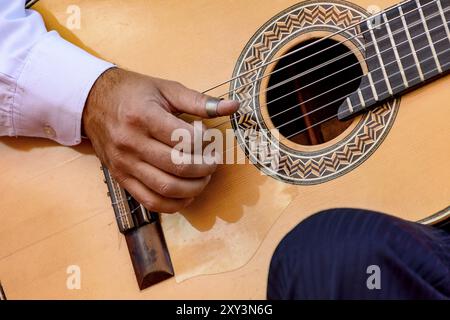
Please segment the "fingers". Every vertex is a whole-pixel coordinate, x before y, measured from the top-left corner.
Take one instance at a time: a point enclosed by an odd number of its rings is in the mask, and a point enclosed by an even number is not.
[[[126,189],[140,202],[150,210],[162,212],[175,212],[188,205],[207,185],[216,166],[206,164],[212,162],[203,158],[202,145],[197,143],[197,137],[203,138],[202,129],[188,123],[176,117],[172,112],[185,112],[205,117],[207,96],[186,88],[178,83],[149,77],[121,70],[119,77],[116,73],[108,73],[99,80],[83,115],[83,124],[101,161],[109,168],[111,173],[121,186]],[[226,115],[236,111],[239,105],[237,102],[223,101],[218,104],[218,115]],[[206,161],[185,161],[184,155],[193,155],[197,159]],[[177,154],[182,156],[181,161],[173,161],[174,149]],[[177,129],[184,134],[178,139],[173,137]],[[185,144],[185,135],[191,139]]]
[[[136,179],[131,177],[122,181],[121,185],[133,195],[135,199],[150,211],[165,213],[174,213],[179,211],[190,204],[193,200],[192,198],[182,199],[178,199],[166,198],[147,188],[143,183]]]
[[[146,127],[151,136],[156,138],[160,141],[169,146],[175,146],[179,141],[173,141],[172,137],[176,129],[187,134],[191,137],[195,136],[194,135],[194,126],[178,118],[174,115],[168,112],[162,108],[157,107],[153,107],[142,114],[142,117],[144,117],[146,123],[151,124]]]
[[[159,89],[167,101],[180,112],[184,112],[190,114],[199,116],[203,118],[207,118],[209,117],[206,111],[206,103],[209,96],[203,94],[191,89],[189,89],[182,85],[176,82],[163,80],[159,82]],[[217,116],[223,116],[230,115],[237,111],[240,105],[239,101],[227,100],[221,100],[217,107]]]
[[[195,197],[201,193],[209,182],[211,178],[211,176],[200,178],[195,178],[189,179],[176,177],[165,172],[155,167],[143,162],[135,161],[129,171],[131,175],[132,175],[141,182],[148,188],[162,196],[169,198],[174,198],[179,199]]]
[[[158,121],[153,121],[154,124],[145,128],[150,136],[156,139],[166,145],[172,147],[182,144],[183,148],[187,147],[191,148],[188,152],[192,153],[200,150],[194,150],[195,146],[206,146],[208,143],[202,139],[207,128],[204,124],[198,121],[193,124],[188,123],[167,112],[162,108],[155,107],[153,110],[144,112],[142,116],[147,119],[146,122],[152,119],[158,119]]]
[[[183,178],[202,178],[211,175],[215,170],[217,166],[214,164],[210,165],[205,163],[201,164],[175,164],[172,158],[172,148],[154,139],[143,137],[139,137],[134,140],[133,150],[139,158],[142,161],[152,165],[172,175]]]
[[[188,205],[197,196],[203,191],[211,179],[210,175],[198,178],[183,178],[173,175],[162,170],[141,160],[132,152],[121,152],[112,163],[110,162],[108,166],[112,175],[121,186],[126,189],[141,203],[150,210],[169,213],[178,211]],[[173,163],[169,160],[168,163]]]

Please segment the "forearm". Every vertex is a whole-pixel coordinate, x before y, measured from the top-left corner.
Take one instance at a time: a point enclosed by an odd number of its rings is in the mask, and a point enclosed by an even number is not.
[[[73,145],[80,142],[82,112],[88,95],[93,84],[100,74],[114,65],[96,58],[66,41],[55,32],[47,32],[41,17],[36,11],[24,9],[24,1],[12,1],[0,0],[0,135],[45,137],[55,140],[62,144]]]

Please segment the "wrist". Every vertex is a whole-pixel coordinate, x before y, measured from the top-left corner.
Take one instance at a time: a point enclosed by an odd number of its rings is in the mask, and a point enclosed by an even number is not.
[[[86,100],[82,115],[81,128],[81,135],[83,138],[90,139],[90,134],[89,125],[93,118],[98,116],[103,117],[104,114],[101,110],[113,101],[112,94],[115,90],[121,79],[122,75],[125,71],[113,66],[112,68],[108,69],[99,76],[92,87]]]

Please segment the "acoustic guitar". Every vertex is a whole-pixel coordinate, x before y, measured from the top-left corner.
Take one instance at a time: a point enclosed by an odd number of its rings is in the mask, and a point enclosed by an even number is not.
[[[155,0],[41,0],[33,7],[43,15],[49,29],[56,29],[63,37],[93,54],[127,69],[158,77],[174,79],[213,96],[239,99],[243,105],[232,117],[206,120],[207,125],[234,134],[224,149],[233,156],[233,164],[220,165],[206,191],[189,207],[177,214],[149,213],[115,183],[97,159],[88,141],[73,148],[63,147],[44,139],[0,138],[0,275],[5,295],[10,299],[86,298],[189,299],[264,299],[270,259],[278,243],[293,227],[312,214],[333,207],[355,207],[384,212],[406,219],[427,224],[441,224],[449,217],[450,183],[450,77],[445,76],[450,68],[450,0],[376,1],[380,8],[375,8],[372,1],[224,0],[159,1]],[[264,148],[254,151],[250,145],[252,135],[265,140]],[[79,13],[79,28],[67,22]]]

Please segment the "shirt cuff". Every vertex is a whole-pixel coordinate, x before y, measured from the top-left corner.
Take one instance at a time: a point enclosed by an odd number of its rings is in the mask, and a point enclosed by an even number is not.
[[[91,88],[101,74],[114,65],[93,56],[60,37],[54,30],[45,34],[30,51],[18,79],[12,110],[12,127],[15,136],[28,136],[49,138],[63,145],[74,145],[81,142],[81,120],[84,106]]]

